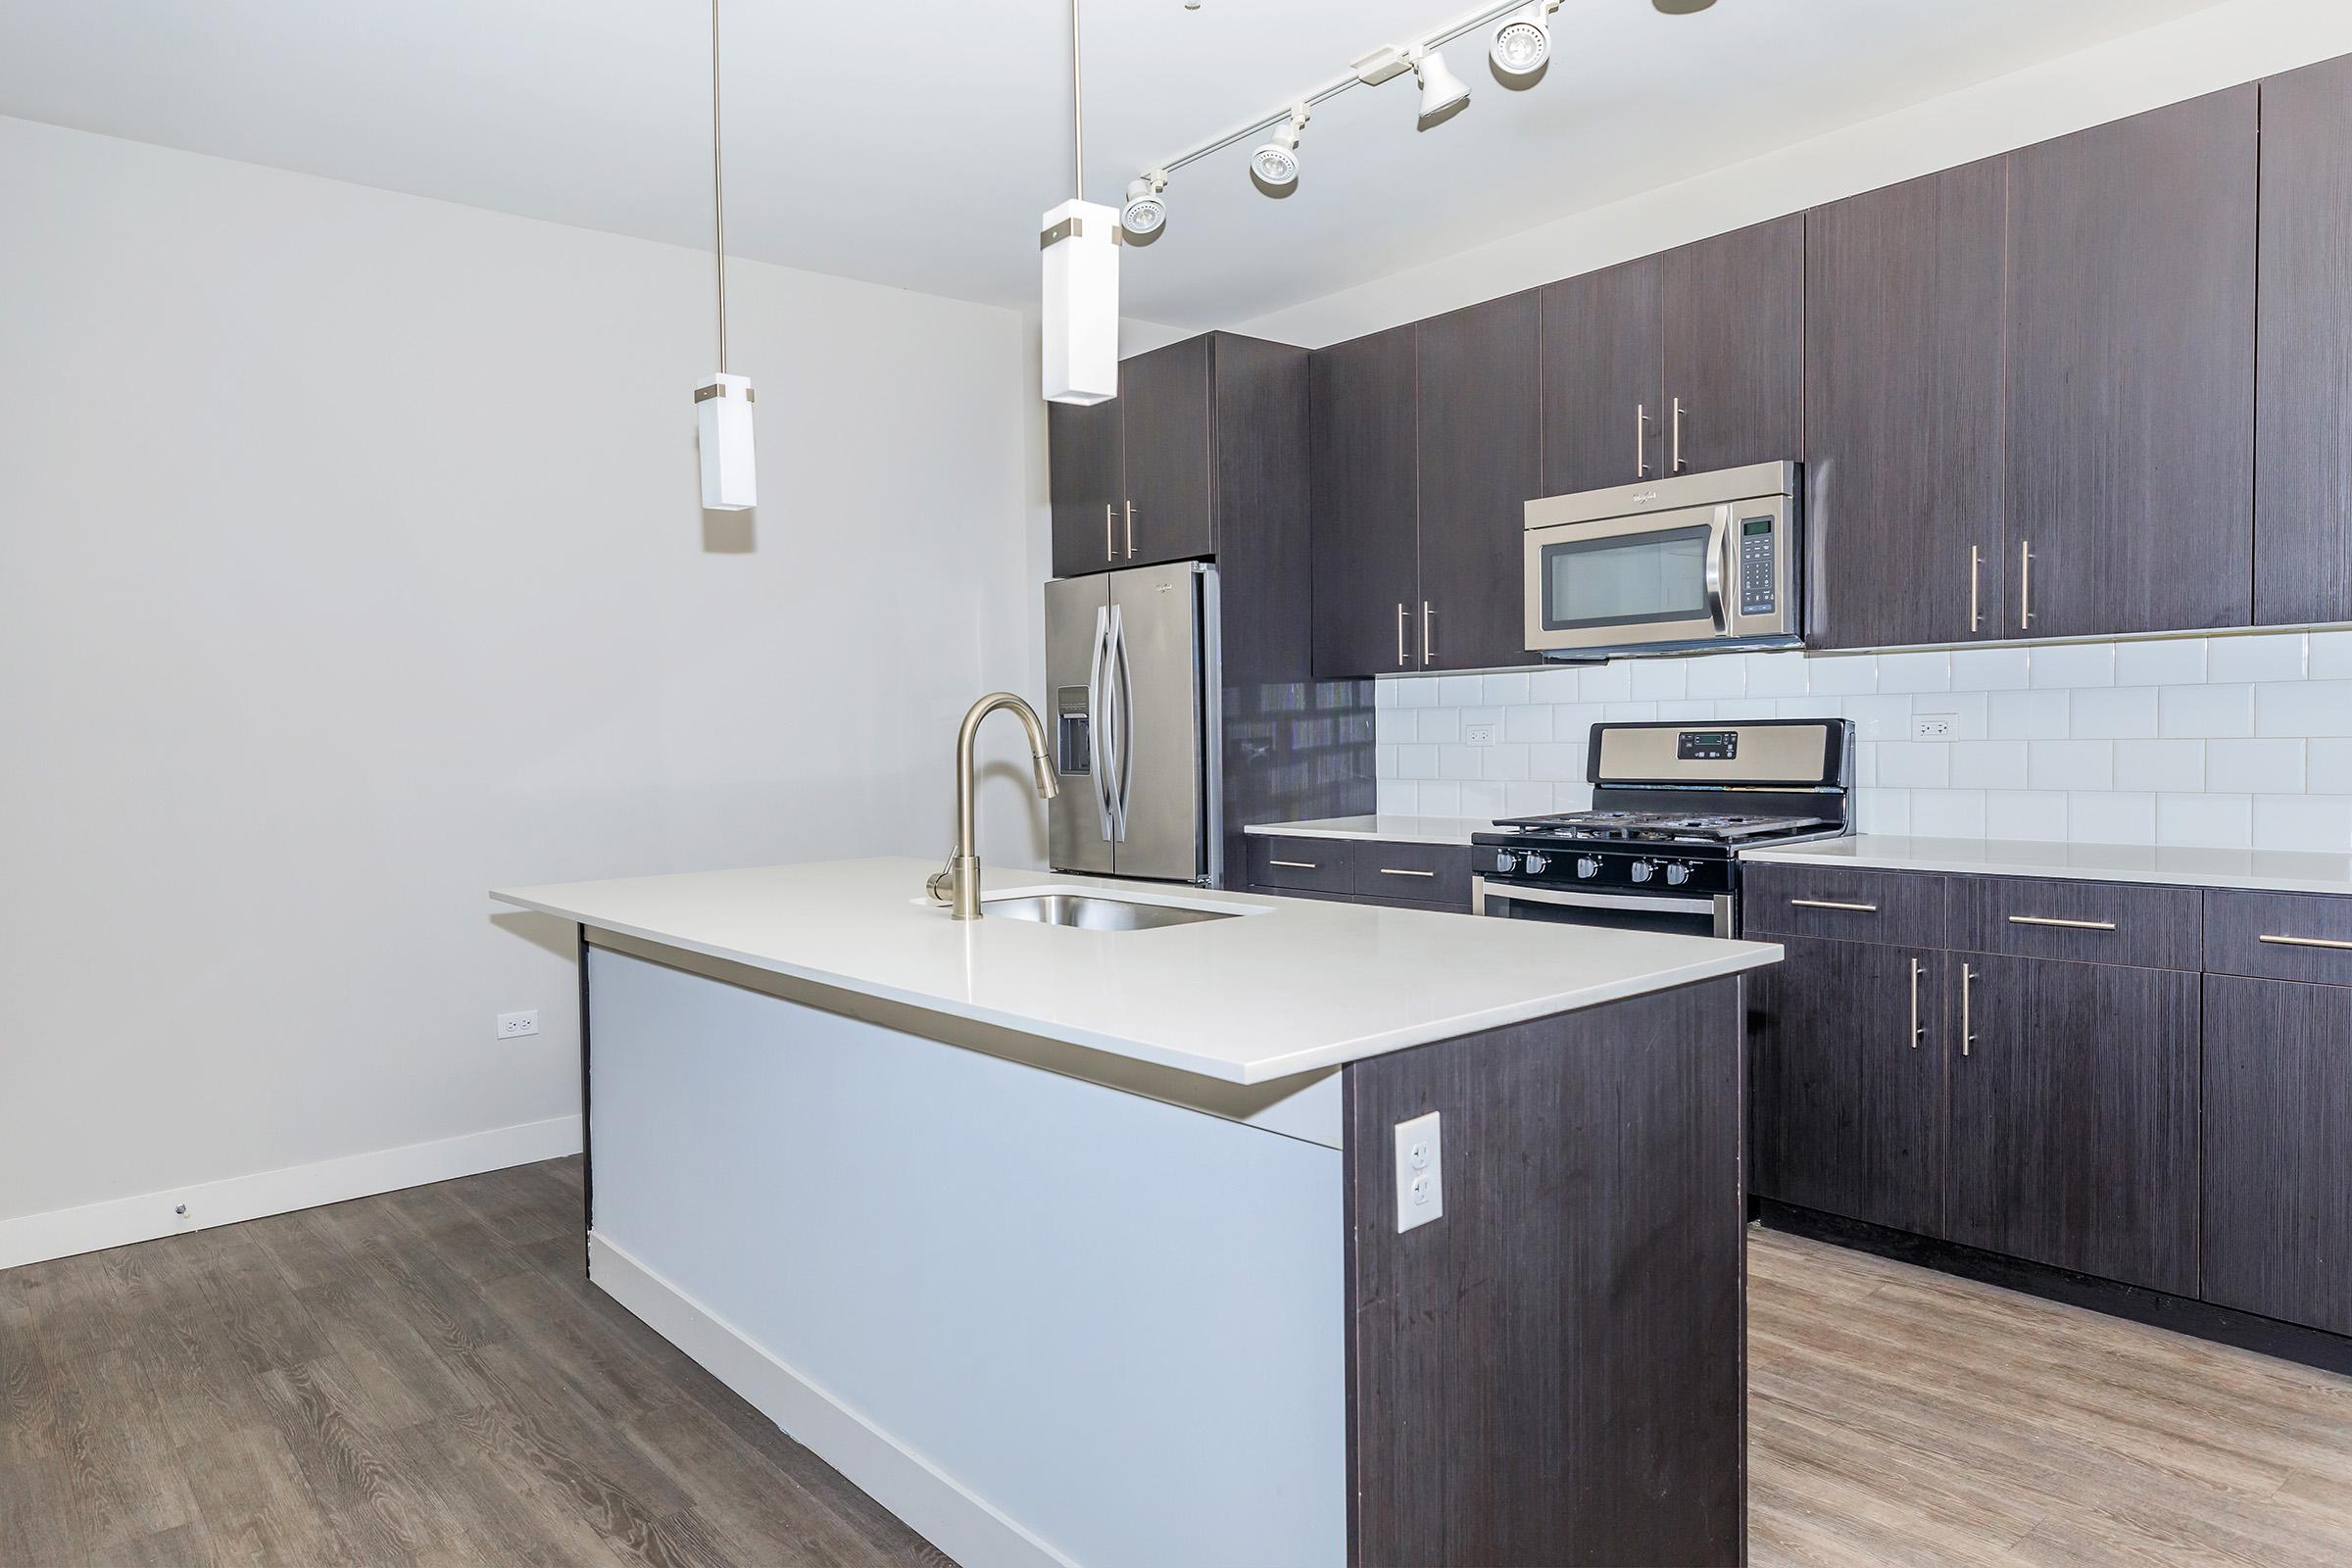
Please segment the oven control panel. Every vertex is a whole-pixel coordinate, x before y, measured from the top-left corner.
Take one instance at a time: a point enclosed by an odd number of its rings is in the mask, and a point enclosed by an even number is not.
[[[1548,849],[1480,846],[1474,849],[1474,868],[1484,877],[1522,885],[1660,897],[1702,898],[1733,891],[1732,860],[1719,854],[1691,853],[1673,846],[1607,848],[1587,847]]]

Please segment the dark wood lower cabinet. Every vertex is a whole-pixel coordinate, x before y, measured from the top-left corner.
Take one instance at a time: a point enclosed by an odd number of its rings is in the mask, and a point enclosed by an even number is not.
[[[2204,1002],[2204,1296],[2211,1301],[2352,1336],[2352,988],[2212,975],[2206,980]]]
[[[1804,938],[1782,938],[1788,957],[1751,981],[1749,1035],[1753,1135],[1751,1187],[1758,1193],[1791,1203],[1903,1230],[1935,1235],[1942,1222],[1945,1106],[1944,956],[1935,952]]]
[[[1966,1245],[2184,1296],[2199,1290],[2199,974],[1962,953],[1949,956],[1959,997],[1950,1070],[1949,1180],[1945,1236]]]

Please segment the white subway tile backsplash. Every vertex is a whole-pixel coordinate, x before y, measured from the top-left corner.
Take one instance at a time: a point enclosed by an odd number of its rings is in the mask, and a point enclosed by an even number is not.
[[[2207,680],[2214,683],[2244,682],[2302,681],[2306,675],[2308,641],[2303,633],[2274,633],[2216,637],[2209,644]]]
[[[2036,647],[2032,652],[2030,685],[2038,688],[2070,688],[2113,685],[2115,681],[2116,648],[2114,644],[2080,644]]]
[[[1957,838],[1982,838],[1986,836],[1987,810],[1986,792],[1978,790],[1931,788],[1911,791],[1911,832],[1920,836]]]
[[[1578,682],[1579,701],[1586,703],[1610,703],[1631,700],[1632,665],[1639,661],[1616,661],[1604,664],[1588,666],[1580,670]]]
[[[1466,741],[1471,726],[1484,726],[1494,730],[1498,739],[1504,719],[1504,710],[1498,707],[1482,706],[1461,709],[1461,724]]]
[[[1856,789],[1879,786],[1879,744],[1861,741],[1854,748],[1851,784]]]
[[[2265,736],[2337,737],[2352,736],[2352,680],[2315,680],[2291,683],[2266,684],[2256,687],[2254,733]]]
[[[1913,716],[1939,715],[1953,719],[1952,738],[1956,740],[1981,740],[1988,738],[1987,729],[1990,694],[1984,692],[1951,692],[1922,695],[1912,699]]]
[[[2156,795],[2144,792],[2117,791],[2073,794],[2068,797],[2067,838],[2074,842],[2150,845],[2156,841]]]
[[[2158,732],[2158,691],[2151,687],[2085,688],[2071,695],[2071,732],[2074,738],[2154,738]]]
[[[1924,693],[1948,691],[1952,685],[1952,655],[1943,651],[1882,654],[1878,656],[1878,691],[1884,693]]]
[[[1788,697],[1805,695],[1809,690],[1808,662],[1800,652],[1753,653],[1744,656],[1746,691],[1752,697]]]
[[[1479,820],[1489,821],[1505,814],[1505,784],[1498,781],[1474,781],[1461,784],[1461,805],[1457,814]]]
[[[1482,753],[1486,749],[1454,744],[1438,746],[1440,779],[1460,781],[1477,779],[1483,776]]]
[[[1747,693],[1748,655],[1718,655],[1687,661],[1687,694],[1692,698],[1724,699],[1744,697]]]
[[[2113,787],[2113,743],[2103,740],[2035,740],[2029,744],[2029,782],[2032,789],[2051,791],[2103,790]]]
[[[2325,795],[2287,795],[2258,794],[2252,804],[2252,845],[2258,849],[2343,852],[2352,848],[2352,797]]]
[[[1774,717],[1840,717],[1840,700],[1835,696],[1809,695],[1774,699],[1775,709]]]
[[[1631,662],[1630,695],[1633,700],[1676,700],[1685,697],[1688,687],[1688,662],[1680,659],[1647,659]]]
[[[2066,738],[2070,733],[2071,692],[2061,691],[1997,691],[1987,694],[1986,735],[1993,739],[2048,740]]]
[[[1553,803],[1553,788],[1548,782],[1513,782],[1505,783],[1503,801],[1505,813],[1512,815],[1531,815],[1550,812],[1556,808]]]
[[[1390,710],[1397,706],[1404,684],[1394,679],[1382,678],[1374,680],[1374,704],[1376,710]]]
[[[2157,686],[2201,683],[2206,679],[2207,646],[2203,638],[2167,638],[2117,644],[2116,655],[2116,681],[2123,686]]]
[[[1417,814],[1416,785],[1408,781],[1383,777],[1376,782],[1375,808],[1378,812],[1384,814],[1409,815]]]
[[[1533,779],[1555,782],[1578,780],[1585,778],[1588,742],[1581,737],[1574,742],[1539,743],[1530,746],[1530,774]]]
[[[2311,793],[2352,795],[2352,739],[2323,738],[2310,741],[2307,748],[2307,788]]]
[[[2247,795],[2211,794],[2159,794],[2158,801],[2157,843],[2173,847],[2247,848],[2251,841],[2251,798]]]
[[[2254,734],[2254,688],[2249,685],[2194,685],[2164,688],[2160,694],[2159,734],[2168,737],[2196,738],[2241,736]]]
[[[1438,775],[1438,748],[1433,745],[1399,745],[1396,750],[1396,775],[1407,780],[1435,779]]]
[[[1530,701],[1530,675],[1526,672],[1507,672],[1483,676],[1481,697],[1484,703],[1491,706],[1523,705]]]
[[[2308,670],[2310,679],[2323,680],[2352,678],[2352,630],[2334,630],[2310,634]]]
[[[1438,706],[1440,693],[1439,681],[1427,678],[1393,677],[1382,679],[1376,683],[1379,687],[1394,688],[1396,692],[1396,706],[1408,709],[1426,709]]]
[[[1941,790],[1949,784],[1951,746],[1940,743],[1898,742],[1878,745],[1878,772],[1880,783],[1885,786]]]
[[[1418,814],[1441,816],[1458,816],[1463,814],[1461,784],[1452,782],[1423,782],[1416,785],[1417,799],[1415,809]]]
[[[1528,743],[1549,741],[1553,733],[1552,724],[1554,710],[1548,705],[1529,703],[1504,709],[1503,736],[1507,741]]]
[[[1810,693],[1820,695],[1845,696],[1871,693],[1877,690],[1877,656],[1863,656],[1815,657],[1808,661],[1808,680]]]
[[[1393,706],[1375,708],[1375,740],[1377,745],[1392,746],[1413,743],[1418,739],[1417,716],[1415,712]]]
[[[1952,651],[1951,658],[1952,688],[1956,691],[1989,691],[2021,689],[2030,685],[2031,650],[2023,648],[1973,648]]]
[[[1602,715],[1605,720],[1616,722],[1651,721],[1658,718],[1657,703],[1648,701],[1625,701],[1602,704]]]
[[[1899,789],[1878,788],[1861,795],[1855,803],[1855,822],[1858,832],[1901,835],[1910,832],[1910,792]]]
[[[1750,697],[1715,700],[1711,704],[1715,716],[1724,719],[1767,718],[1777,715],[1777,700]]]
[[[2271,794],[2301,793],[2305,787],[2306,742],[2289,739],[2218,739],[2207,743],[2206,790],[2225,793]]]
[[[1417,739],[1424,744],[1450,744],[1459,742],[1461,733],[1462,711],[1459,708],[1443,707],[1421,710],[1417,715]]]
[[[2114,756],[2115,784],[2119,789],[2152,792],[2200,792],[2206,787],[2206,752],[2208,743],[2199,739],[2118,740]]]
[[[2069,797],[2061,792],[2028,791],[1986,791],[1986,838],[2039,841],[2063,841],[2068,837]]]
[[[1574,666],[1556,665],[1529,672],[1530,702],[1559,704],[1577,702],[1579,697],[1579,669]]]
[[[1375,742],[1375,778],[1398,776],[1399,771],[1397,757],[1398,747],[1393,744],[1382,744]]]
[[[1701,699],[1679,699],[1657,702],[1657,715],[1661,720],[1705,721],[1723,717],[1720,702]]]
[[[2025,789],[2028,785],[2028,743],[2023,741],[1985,741],[1957,742],[1951,746],[1950,784],[1955,787],[1979,789]]]
[[[1858,739],[1892,742],[1907,741],[1912,734],[1910,722],[1914,700],[1906,695],[1875,696],[1845,696],[1838,705],[1843,716],[1854,720]]]
[[[1522,743],[1503,743],[1484,749],[1481,777],[1494,781],[1517,781],[1530,779],[1530,746]]]
[[[1485,681],[1480,675],[1446,675],[1437,677],[1440,704],[1451,707],[1475,706],[1480,703]]]

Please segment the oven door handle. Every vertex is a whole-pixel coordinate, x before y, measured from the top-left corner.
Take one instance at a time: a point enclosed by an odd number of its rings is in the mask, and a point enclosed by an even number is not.
[[[1716,900],[1709,896],[1678,898],[1642,895],[1599,895],[1526,886],[1481,879],[1482,902],[1495,898],[1561,906],[1599,909],[1617,909],[1689,914],[1713,914]]]

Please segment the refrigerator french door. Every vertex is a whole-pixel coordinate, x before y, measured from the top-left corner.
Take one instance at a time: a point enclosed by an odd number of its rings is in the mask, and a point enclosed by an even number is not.
[[[1050,806],[1051,860],[1056,870],[1214,885],[1219,871],[1215,570],[1203,563],[1183,562],[1051,581],[1045,588],[1048,709],[1059,793]]]

